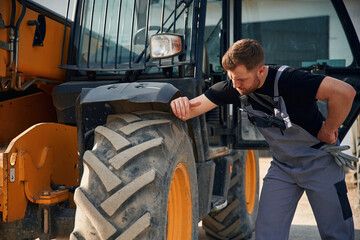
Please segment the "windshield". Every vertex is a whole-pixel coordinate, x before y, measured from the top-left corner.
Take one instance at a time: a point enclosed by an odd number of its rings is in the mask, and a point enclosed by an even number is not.
[[[184,58],[180,61],[177,57],[167,60],[152,60],[149,56],[149,38],[152,34],[161,33],[176,33],[182,35],[185,41],[185,45],[191,46],[191,32],[188,28],[192,26],[192,1],[164,0],[137,1],[133,0],[121,1],[91,0],[82,2],[82,13],[78,16],[81,28],[77,27],[75,38],[75,45],[78,49],[77,56],[77,65],[85,70],[91,68],[96,71],[123,70],[144,69],[150,66],[175,65],[180,64],[181,61],[189,61],[190,57],[190,48],[186,49]]]

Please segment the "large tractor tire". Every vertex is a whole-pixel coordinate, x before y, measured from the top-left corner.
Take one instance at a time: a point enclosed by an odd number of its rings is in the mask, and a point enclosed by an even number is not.
[[[77,206],[75,220],[75,227],[69,239],[105,239],[128,240],[169,239],[174,240],[197,239],[198,227],[198,200],[196,169],[191,144],[185,130],[185,123],[166,113],[149,111],[130,114],[109,115],[106,126],[100,126],[95,129],[94,146],[92,150],[86,151],[83,158],[84,170],[80,185],[75,192],[74,199]]]
[[[259,168],[258,157],[253,149],[245,151],[238,152],[242,156],[233,163],[233,167],[227,200],[228,204],[227,207],[219,211],[212,212],[203,219],[203,227],[209,239],[218,239],[225,240],[229,239],[234,240],[247,239],[251,237],[255,227],[255,220],[258,212],[259,184]]]

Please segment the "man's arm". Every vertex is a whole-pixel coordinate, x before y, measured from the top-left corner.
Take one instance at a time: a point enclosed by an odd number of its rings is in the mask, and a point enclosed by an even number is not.
[[[325,77],[321,83],[318,90],[316,95],[316,99],[328,101],[328,115],[319,132],[317,137],[322,141],[329,144],[332,144],[336,142],[338,135],[338,129],[343,122],[346,118],[351,108],[353,100],[356,94],[356,92],[351,85],[336,79],[329,77]]]
[[[217,105],[212,102],[203,94],[199,96],[190,100],[186,97],[180,97],[176,99],[171,102],[171,107],[174,114],[180,119],[184,120],[184,121],[189,119],[200,115],[205,113],[210,110],[216,107]]]

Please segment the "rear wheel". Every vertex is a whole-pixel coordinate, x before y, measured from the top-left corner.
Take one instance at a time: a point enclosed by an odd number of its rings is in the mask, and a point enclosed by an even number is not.
[[[211,213],[203,219],[203,227],[209,239],[247,239],[251,237],[255,227],[255,220],[257,215],[258,209],[259,185],[259,178],[258,157],[253,149],[239,152],[240,156],[233,164],[233,168],[229,190],[227,199],[228,203],[227,207],[219,211]]]
[[[198,215],[196,169],[191,144],[184,129],[184,123],[169,114],[151,111],[109,116],[105,127],[100,126],[95,129],[95,138],[93,150],[84,152],[84,172],[80,185],[75,192],[74,199],[77,205],[74,230],[71,235],[71,239],[122,239],[126,240],[135,239],[197,239],[197,227]]]

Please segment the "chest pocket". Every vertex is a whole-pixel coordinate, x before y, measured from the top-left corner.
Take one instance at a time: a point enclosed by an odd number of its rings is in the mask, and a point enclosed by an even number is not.
[[[286,129],[286,126],[283,120],[275,117],[274,114],[270,115],[263,112],[259,113],[258,111],[254,111],[251,106],[248,102],[248,100],[247,96],[241,96],[240,98],[243,106],[242,111],[246,111],[249,121],[256,126],[260,128],[263,128],[276,127],[283,131],[284,130]],[[262,105],[274,113],[274,110],[269,107],[271,106],[265,105],[267,104],[261,102],[261,106]],[[254,100],[260,102],[260,100],[256,99],[258,100]]]

